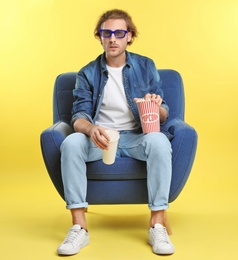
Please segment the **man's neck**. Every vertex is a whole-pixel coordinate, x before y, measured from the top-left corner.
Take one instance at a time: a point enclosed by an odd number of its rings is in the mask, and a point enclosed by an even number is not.
[[[125,53],[121,55],[116,57],[106,57],[106,64],[111,67],[120,67],[124,65],[126,61],[126,53]]]

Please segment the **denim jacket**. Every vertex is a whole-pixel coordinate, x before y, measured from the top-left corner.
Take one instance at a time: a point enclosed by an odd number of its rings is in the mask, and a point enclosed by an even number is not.
[[[76,84],[73,94],[75,99],[72,110],[72,124],[79,118],[83,118],[93,123],[96,121],[101,105],[103,98],[103,91],[108,79],[108,72],[106,66],[105,53],[103,53],[94,60],[84,67],[77,73]],[[126,51],[126,63],[122,71],[124,88],[126,97],[128,104],[137,123],[141,126],[137,105],[133,100],[135,97],[140,98],[144,97],[146,93],[154,93],[159,95],[163,98],[163,93],[161,87],[161,81],[154,63],[150,58]],[[169,114],[169,109],[165,101],[163,100],[162,105],[167,111]]]

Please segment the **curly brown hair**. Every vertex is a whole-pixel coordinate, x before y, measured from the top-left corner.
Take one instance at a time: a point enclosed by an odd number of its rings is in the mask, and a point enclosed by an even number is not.
[[[131,16],[126,12],[122,10],[116,9],[112,9],[102,14],[97,23],[96,27],[94,31],[94,36],[99,39],[100,39],[100,35],[99,30],[100,30],[102,25],[106,20],[113,19],[124,19],[127,25],[127,29],[130,33],[131,31],[131,41],[127,43],[129,44],[127,45],[131,45],[136,37],[138,36],[138,32],[136,27],[132,20]]]

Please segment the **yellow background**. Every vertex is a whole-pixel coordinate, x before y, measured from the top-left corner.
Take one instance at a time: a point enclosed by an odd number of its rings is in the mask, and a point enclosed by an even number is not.
[[[144,1],[134,0],[90,0],[0,0],[0,105],[1,117],[0,136],[1,212],[0,221],[4,231],[0,233],[1,253],[7,259],[18,259],[18,253],[26,259],[38,259],[28,252],[42,253],[39,259],[48,259],[56,257],[54,251],[69,226],[68,212],[64,212],[64,205],[49,180],[41,155],[39,143],[40,133],[52,124],[52,94],[55,77],[62,72],[77,71],[102,52],[102,47],[92,34],[100,13],[112,8],[122,8],[130,13],[139,31],[139,37],[128,50],[151,57],[159,68],[170,68],[180,72],[184,80],[186,100],[186,122],[195,127],[199,136],[198,150],[194,166],[187,185],[178,199],[172,203],[169,212],[175,235],[172,239],[177,247],[177,251],[172,259],[225,259],[237,259],[238,253],[234,252],[237,245],[238,192],[237,161],[237,146],[238,108],[237,104],[238,86],[238,4],[237,0],[197,0],[193,1],[183,0],[173,1],[151,0]],[[147,212],[143,206],[133,208],[132,214],[126,206],[112,206],[113,212],[109,206],[91,206],[99,215],[103,213],[105,218],[115,213],[115,218],[126,208],[130,219],[127,229],[133,225],[133,213],[137,213],[140,223]],[[134,254],[145,255],[146,259],[154,257],[149,248],[138,250],[146,244],[136,242]],[[58,225],[50,225],[64,214],[59,223],[64,227],[60,235],[52,227],[62,228]],[[85,254],[85,259],[90,259],[90,246],[79,254]],[[105,249],[99,249],[98,259],[105,259]],[[128,256],[125,249],[121,250],[118,259]],[[113,244],[108,259],[114,258]],[[89,215],[92,227],[97,226],[92,224],[95,216]],[[113,230],[118,224],[109,223]],[[133,252],[130,259],[145,259],[138,257],[133,258]],[[128,219],[125,214],[121,217]]]

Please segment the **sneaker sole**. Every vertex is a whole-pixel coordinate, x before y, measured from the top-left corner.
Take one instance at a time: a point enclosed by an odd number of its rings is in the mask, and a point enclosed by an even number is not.
[[[153,245],[151,241],[149,241],[149,243],[152,247],[152,250],[154,254],[161,255],[172,255],[174,253],[174,249],[170,251],[163,250],[159,250],[157,251],[153,249]]]
[[[57,250],[58,255],[74,255],[80,252],[80,249],[87,246],[89,244],[89,240],[87,241],[83,244],[81,244],[79,250],[74,250],[76,251],[70,250],[70,253],[69,250]]]

